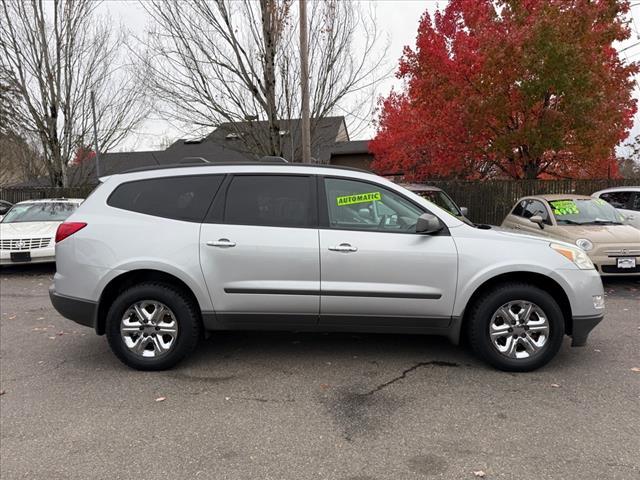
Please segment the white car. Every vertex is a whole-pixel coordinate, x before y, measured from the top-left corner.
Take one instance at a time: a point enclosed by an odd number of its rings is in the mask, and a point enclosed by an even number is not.
[[[620,211],[621,214],[625,216],[625,222],[640,229],[640,186],[621,186],[601,190],[592,194],[591,196],[597,198],[604,200]]]
[[[77,209],[84,199],[43,199],[41,200],[33,200],[16,203],[6,214],[0,223],[0,265],[8,265],[29,263],[50,262],[55,262],[55,241],[56,231],[59,225]]]

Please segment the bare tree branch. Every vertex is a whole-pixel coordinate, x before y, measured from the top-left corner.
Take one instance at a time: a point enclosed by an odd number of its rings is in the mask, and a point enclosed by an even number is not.
[[[246,150],[259,155],[281,155],[296,159],[293,141],[291,152],[283,152],[282,134],[286,132],[299,138],[299,132],[290,132],[293,124],[290,119],[300,117],[300,79],[298,43],[298,19],[293,0],[193,0],[189,2],[154,0],[140,2],[152,20],[152,26],[144,43],[148,49],[138,55],[145,60],[145,73],[162,116],[185,124],[208,129],[229,122]],[[374,89],[378,82],[391,72],[385,68],[385,54],[379,50],[380,36],[371,12],[363,12],[356,2],[328,0],[323,2],[310,2],[309,47],[312,141],[319,136],[318,125],[320,119],[348,111],[350,119],[361,125],[369,122],[376,98]],[[257,121],[267,121],[268,129],[254,127]]]
[[[124,37],[113,30],[108,21],[99,22],[94,12],[100,2],[88,0],[56,0],[46,3],[41,0],[19,1],[1,0],[0,23],[0,69],[8,84],[16,90],[18,100],[15,106],[15,118],[24,130],[37,135],[43,153],[42,158],[53,185],[68,186],[67,169],[77,149],[91,144],[90,135],[91,129],[90,90],[96,92],[96,113],[98,120],[98,138],[101,151],[107,151],[120,142],[148,113],[144,87],[133,74],[133,66],[125,63],[122,57]]]

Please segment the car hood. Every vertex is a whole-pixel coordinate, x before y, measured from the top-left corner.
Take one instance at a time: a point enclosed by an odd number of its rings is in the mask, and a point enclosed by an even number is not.
[[[0,239],[7,239],[34,238],[49,237],[54,237],[58,226],[61,222],[17,222],[15,223],[0,223]]]
[[[548,232],[550,235],[557,236],[571,242],[581,238],[585,238],[596,244],[617,243],[637,243],[640,247],[640,230],[630,225],[585,225],[583,226],[577,225],[557,226]]]
[[[481,236],[488,238],[493,238],[502,240],[506,239],[519,242],[533,244],[546,244],[555,243],[575,248],[575,244],[559,239],[525,233],[498,226],[490,226],[490,228],[478,228],[470,227],[463,223],[460,227],[451,230],[454,236],[459,232],[463,232],[474,237]]]

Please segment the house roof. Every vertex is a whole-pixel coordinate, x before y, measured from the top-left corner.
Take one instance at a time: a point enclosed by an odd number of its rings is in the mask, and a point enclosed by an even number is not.
[[[370,140],[356,140],[354,141],[348,141],[336,142],[331,150],[331,155],[342,155],[365,154],[369,154],[368,143],[369,145]]]
[[[100,155],[100,177],[123,172],[135,168],[160,166],[180,163],[184,159],[190,157],[200,157],[211,163],[256,161],[262,156],[251,151],[250,144],[261,139],[263,144],[268,134],[268,123],[264,121],[222,123],[203,139],[197,141],[181,139],[176,141],[164,150],[132,152],[111,152]],[[368,141],[350,141],[344,116],[311,119],[312,125],[311,154],[319,164],[329,164],[333,155],[364,154],[368,153]],[[289,162],[301,162],[301,119],[286,119],[279,121],[280,136],[283,155]],[[97,183],[96,170],[96,159],[94,157],[68,169],[69,185],[74,186]],[[31,187],[40,182],[28,182]],[[44,179],[43,185],[48,184],[48,179]]]

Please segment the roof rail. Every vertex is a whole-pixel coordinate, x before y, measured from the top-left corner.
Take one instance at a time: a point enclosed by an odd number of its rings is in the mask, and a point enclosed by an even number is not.
[[[182,164],[207,164],[212,163],[202,157],[184,157],[177,163]]]
[[[289,163],[287,160],[282,157],[278,156],[264,156],[259,159],[260,162],[271,163]]]
[[[121,174],[169,169],[182,168],[195,168],[204,167],[227,166],[265,166],[269,164],[277,166],[299,168],[308,167],[334,169],[360,172],[365,173],[373,173],[366,170],[353,167],[331,165],[329,164],[286,163],[271,161],[248,161],[244,162],[220,162],[173,164],[157,165],[153,165],[138,167],[120,172]]]

